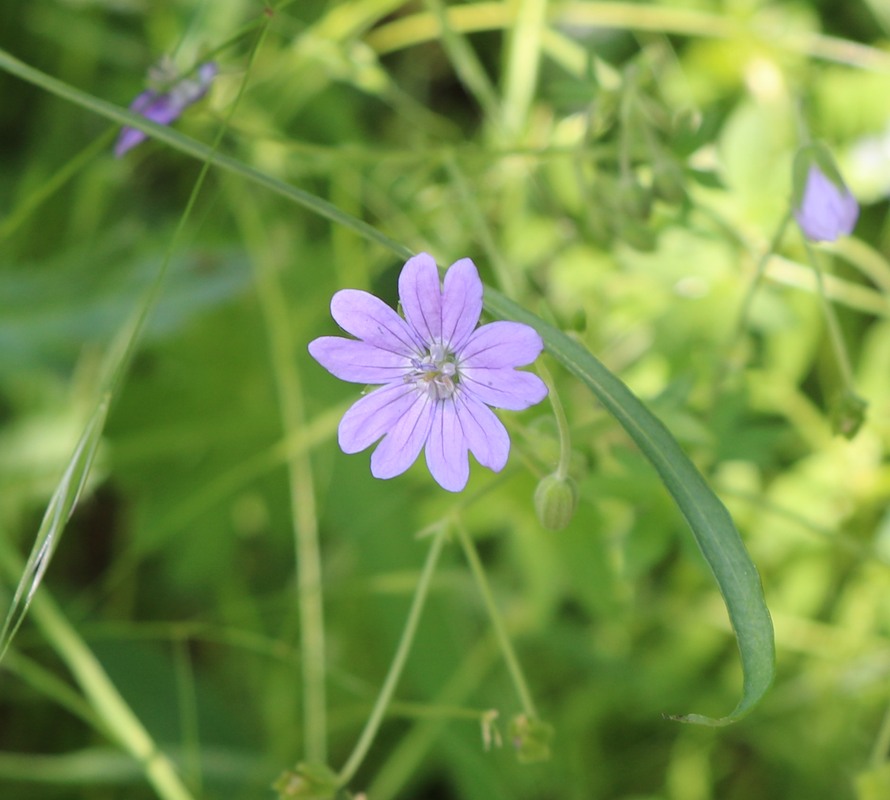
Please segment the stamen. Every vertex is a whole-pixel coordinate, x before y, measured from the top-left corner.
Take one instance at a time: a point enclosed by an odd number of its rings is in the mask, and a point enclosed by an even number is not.
[[[446,399],[452,396],[459,381],[459,376],[453,354],[441,343],[435,343],[430,346],[429,351],[423,359],[411,358],[413,370],[405,375],[405,381],[414,383],[418,388],[426,390],[432,399]]]

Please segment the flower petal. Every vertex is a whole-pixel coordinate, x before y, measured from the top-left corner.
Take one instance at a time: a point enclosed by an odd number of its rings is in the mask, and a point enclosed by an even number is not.
[[[452,351],[459,351],[478,323],[481,315],[483,302],[483,286],[474,263],[467,257],[452,264],[445,275],[442,304],[442,338]]]
[[[846,187],[835,185],[816,165],[810,167],[804,192],[799,208],[795,209],[795,216],[805,235],[812,241],[834,241],[843,235],[849,235],[854,229],[859,213],[858,203]]]
[[[410,366],[410,361],[406,356],[360,341],[340,337],[326,336],[318,338],[309,343],[308,349],[313,358],[336,377],[349,382],[368,384],[380,384],[401,381],[406,371]]]
[[[380,299],[364,291],[347,289],[336,292],[331,300],[331,312],[334,319],[343,330],[364,341],[381,349],[407,356],[423,351],[423,344],[400,316]]]
[[[459,492],[466,486],[469,476],[468,450],[454,403],[446,401],[435,403],[435,408],[429,436],[425,449],[427,465],[433,477],[442,488],[452,492]]]
[[[461,384],[464,391],[473,395],[479,400],[491,406],[511,410],[523,410],[543,400],[547,395],[547,387],[539,377],[529,372],[519,371],[509,368],[494,369],[484,368],[461,368]]]
[[[510,447],[510,438],[504,426],[495,414],[486,406],[472,395],[466,392],[459,392],[454,395],[457,414],[466,443],[479,464],[497,472],[501,471],[506,464]]]
[[[498,368],[522,366],[532,363],[543,351],[543,341],[537,332],[529,326],[522,323],[507,321],[497,321],[482,326],[473,333],[458,355],[461,367],[474,368]]]
[[[371,471],[374,477],[385,479],[394,477],[406,471],[416,460],[428,438],[435,403],[431,401],[427,393],[414,390],[409,395],[412,401],[391,427],[373,453],[371,459]]]
[[[442,294],[438,271],[434,259],[428,253],[420,253],[407,261],[399,277],[399,297],[406,318],[411,327],[428,343],[440,341],[442,334]]]
[[[347,410],[340,422],[338,430],[338,441],[342,452],[350,454],[360,452],[368,447],[392,429],[411,407],[416,398],[416,391],[408,384],[394,384],[380,388],[362,397]]]

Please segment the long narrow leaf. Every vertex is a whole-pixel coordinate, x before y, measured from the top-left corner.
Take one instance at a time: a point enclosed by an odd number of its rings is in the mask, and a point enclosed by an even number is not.
[[[101,397],[88,422],[79,440],[63,475],[53,494],[45,512],[30,554],[16,588],[14,596],[0,632],[0,659],[1,661],[26,615],[32,600],[61,537],[62,532],[84,488],[100,442],[110,402],[110,396],[107,392]]]
[[[743,695],[736,708],[728,715],[718,719],[692,714],[675,717],[682,721],[711,725],[726,725],[742,717],[762,698],[773,680],[775,659],[773,627],[765,601],[759,575],[727,510],[666,428],[636,397],[627,386],[580,344],[492,289],[486,288],[485,307],[495,315],[523,322],[535,328],[543,338],[548,352],[589,388],[606,408],[622,425],[654,466],[688,522],[698,545],[713,573],[725,602],[738,643],[744,672]]]

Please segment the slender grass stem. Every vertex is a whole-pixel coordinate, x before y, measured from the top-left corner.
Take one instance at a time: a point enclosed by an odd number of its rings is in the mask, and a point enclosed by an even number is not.
[[[304,737],[306,756],[310,762],[325,764],[327,755],[326,667],[321,558],[313,473],[309,451],[301,450],[288,457],[290,502],[298,581],[298,595],[302,660]],[[284,437],[295,437],[306,424],[301,380],[293,350],[289,309],[284,299],[285,294],[276,274],[277,265],[270,261],[269,250],[264,247],[264,226],[257,203],[250,201],[239,204],[236,216],[243,228],[255,269],[256,283],[264,320],[278,397],[279,411]]]
[[[509,638],[503,618],[495,602],[491,589],[472,539],[463,525],[457,523],[456,528],[458,537],[472,571],[494,630],[499,645],[525,714],[530,719],[538,719],[536,708],[513,646]]]
[[[881,723],[881,725],[870,756],[870,765],[872,769],[876,769],[886,762],[890,748],[890,705],[888,705]]]
[[[460,204],[467,212],[467,221],[475,228],[475,232],[487,255],[494,271],[498,285],[508,297],[516,298],[518,288],[513,273],[501,255],[482,209],[480,208],[475,195],[472,191],[463,172],[460,168],[453,153],[449,152],[444,158],[444,165],[452,182],[456,189],[460,198]]]
[[[459,78],[469,92],[476,100],[480,107],[491,122],[497,125],[500,121],[499,100],[488,76],[478,57],[463,35],[452,28],[450,24],[450,13],[441,0],[425,0],[425,4],[439,27],[441,42]]]
[[[509,43],[503,106],[504,126],[509,136],[517,137],[525,124],[534,95],[537,83],[541,52],[541,42],[543,33],[546,28],[546,15],[548,0],[520,0],[515,25],[511,30]]]
[[[160,751],[148,732],[120,694],[94,655],[45,590],[34,598],[31,607],[31,616],[48,643],[68,667],[105,730],[131,756],[140,764],[148,781],[161,800],[193,800],[193,796],[180,779],[172,762]],[[12,576],[20,574],[23,568],[18,557],[4,539],[0,536],[0,564],[5,572]]]
[[[449,527],[443,523],[433,535],[432,543],[417,586],[409,613],[397,650],[375,704],[355,747],[337,776],[338,786],[345,786],[352,779],[365,757],[387,712],[411,648],[422,611],[426,600],[437,563],[448,534]]]

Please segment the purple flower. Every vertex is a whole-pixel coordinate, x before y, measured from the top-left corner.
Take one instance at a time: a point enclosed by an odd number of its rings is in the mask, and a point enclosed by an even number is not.
[[[811,163],[807,172],[806,182],[801,197],[795,208],[795,217],[805,236],[812,241],[834,241],[841,236],[850,234],[854,229],[859,213],[859,207],[857,201],[842,182],[838,184],[829,178],[815,163]]]
[[[448,491],[457,492],[465,488],[469,475],[468,451],[484,466],[499,472],[506,464],[511,441],[505,428],[488,406],[522,411],[546,398],[547,388],[538,376],[514,368],[532,363],[544,348],[541,338],[531,326],[511,321],[497,321],[476,328],[482,311],[483,287],[474,263],[466,257],[451,265],[441,285],[435,260],[423,252],[407,261],[399,277],[399,296],[405,319],[376,297],[360,290],[341,290],[332,297],[331,312],[340,327],[358,339],[324,336],[309,343],[309,353],[336,377],[350,382],[381,385],[352,405],[340,422],[338,436],[341,449],[348,454],[362,451],[383,437],[371,456],[371,472],[376,478],[388,479],[407,471],[425,447],[426,462],[434,479]]]
[[[199,67],[195,79],[179,79],[172,83],[167,90],[162,92],[154,89],[148,89],[137,96],[130,106],[130,110],[152,121],[162,125],[168,125],[177,119],[185,109],[205,95],[218,71],[217,65],[213,62],[206,62]],[[147,134],[135,128],[124,126],[118,138],[114,150],[115,156],[120,157],[147,138]]]

